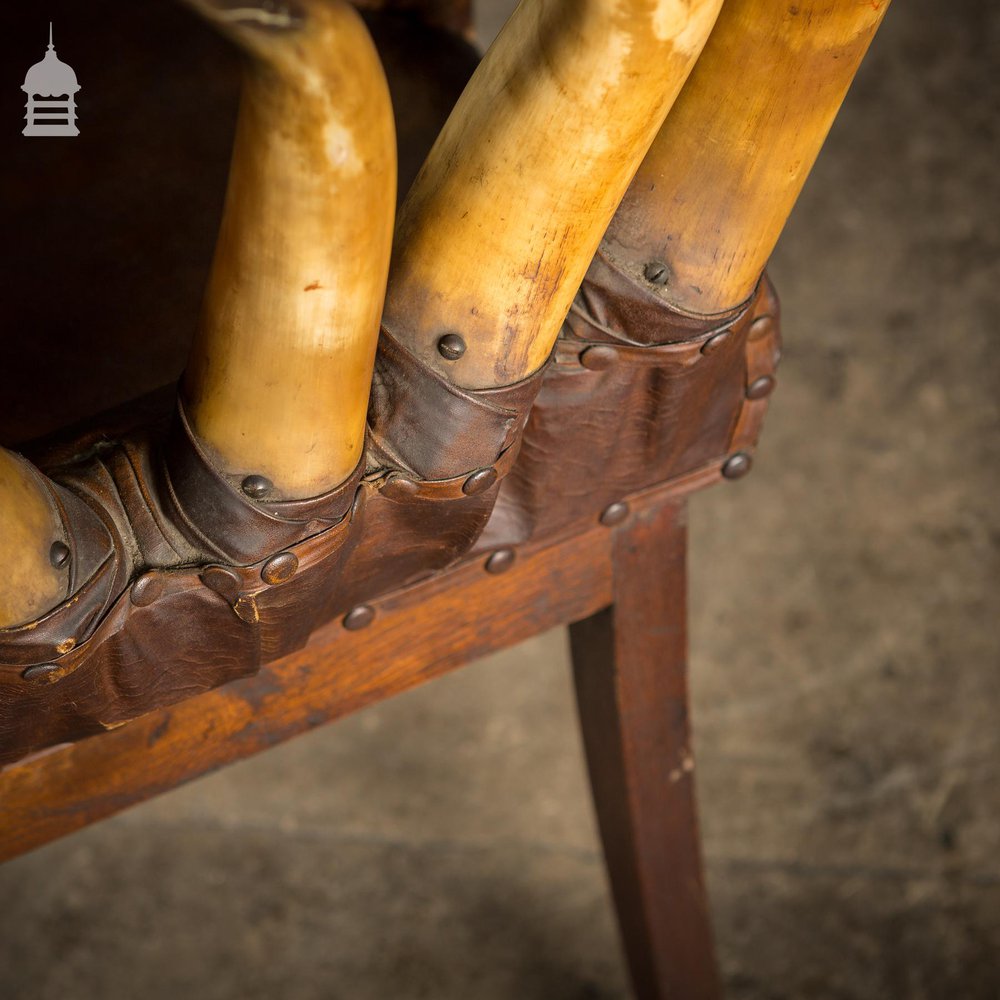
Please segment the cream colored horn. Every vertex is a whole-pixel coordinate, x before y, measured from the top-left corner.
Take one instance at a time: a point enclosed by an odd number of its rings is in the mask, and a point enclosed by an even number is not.
[[[396,152],[393,119],[385,76],[369,34],[356,11],[340,0],[313,0],[274,4],[189,0],[192,5],[237,42],[248,56],[225,208],[198,333],[181,390],[192,425],[219,468],[236,477],[259,473],[272,481],[279,496],[297,498],[317,495],[337,485],[353,471],[363,451],[366,411],[391,246],[396,178]]]
[[[638,171],[604,240],[611,256],[638,275],[651,265],[657,269],[665,298],[686,311],[711,315],[737,305],[750,296],[824,141],[858,67],[888,7],[888,0],[857,3],[799,0],[792,4],[763,0],[727,0],[699,62]]]
[[[41,616],[66,598],[68,576],[60,567],[60,553],[52,545],[62,537],[62,526],[43,487],[25,463],[0,447],[0,582],[0,627],[8,627],[25,623]]]
[[[481,388],[512,384],[543,364],[602,235],[636,169],[697,58],[717,15],[722,0],[522,0],[473,76],[442,131],[400,212],[384,321],[388,331],[459,386]],[[438,350],[440,340],[451,333],[454,337]]]

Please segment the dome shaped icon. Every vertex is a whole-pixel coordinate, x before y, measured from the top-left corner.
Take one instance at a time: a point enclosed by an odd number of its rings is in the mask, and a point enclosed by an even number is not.
[[[43,59],[29,68],[21,89],[27,93],[26,116],[27,123],[22,134],[30,136],[74,136],[80,134],[76,122],[75,94],[81,89],[73,69],[58,58],[52,40],[52,27],[50,22],[48,47]]]

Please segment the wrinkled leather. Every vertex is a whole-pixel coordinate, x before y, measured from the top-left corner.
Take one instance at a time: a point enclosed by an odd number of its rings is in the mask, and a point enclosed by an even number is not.
[[[716,479],[726,456],[753,448],[767,400],[746,398],[749,384],[774,370],[778,355],[777,302],[766,280],[744,308],[709,320],[677,314],[655,293],[598,255],[580,291],[548,364],[523,382],[499,389],[472,391],[456,388],[383,330],[375,367],[365,460],[343,485],[308,500],[252,499],[216,468],[179,408],[169,425],[108,440],[96,432],[55,450],[41,477],[71,551],[66,601],[36,623],[0,631],[0,764],[59,742],[77,739],[256,671],[261,664],[301,647],[315,627],[365,601],[440,570],[471,553],[557,535],[631,494],[667,482],[679,489]]]
[[[453,385],[403,347],[384,329],[377,354],[368,418],[370,476],[356,510],[352,548],[345,561],[342,591],[353,604],[433,573],[464,555],[478,539],[493,509],[500,483],[516,461],[524,422],[545,375],[545,367],[517,384],[496,389],[466,390]]]
[[[695,315],[685,313],[670,305],[661,295],[662,290],[630,274],[617,264],[603,244],[593,259],[569,312],[562,333],[590,343],[604,341],[618,345],[658,346],[695,340],[711,330],[724,328],[746,311],[749,302],[715,316]]]
[[[166,442],[162,494],[166,515],[198,548],[218,559],[235,564],[252,563],[310,536],[326,530],[341,521],[352,507],[354,488],[361,479],[361,465],[346,483],[319,497],[297,500],[251,499],[244,494],[239,481],[225,477],[214,466],[188,424],[182,407],[178,407],[177,413]]]
[[[370,441],[378,455],[382,456],[391,464],[429,480],[451,478],[494,463],[502,453],[517,443],[529,408],[540,387],[545,368],[514,385],[491,389],[467,390],[454,385],[399,344],[390,333],[383,328],[375,363],[368,418]]]
[[[500,548],[559,533],[582,520],[597,518],[608,505],[651,486],[698,475],[698,486],[718,478],[724,459],[738,451],[749,451],[755,445],[767,399],[748,400],[747,389],[756,378],[774,373],[780,354],[777,296],[765,276],[749,303],[720,317],[690,317],[672,308],[647,284],[627,274],[602,252],[595,257],[557,341],[553,362],[527,421],[517,464],[502,485],[495,510],[477,549]]]

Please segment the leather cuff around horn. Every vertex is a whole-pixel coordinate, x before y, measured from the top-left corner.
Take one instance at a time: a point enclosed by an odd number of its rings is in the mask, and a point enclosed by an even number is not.
[[[490,389],[468,390],[455,386],[401,345],[384,327],[377,352],[368,417],[370,448],[375,459],[428,481],[453,479],[492,466],[517,442],[531,405],[539,389],[546,365],[514,385]]]
[[[500,485],[516,461],[524,422],[544,377],[545,367],[513,386],[483,390],[466,390],[453,385],[421,361],[384,330],[380,340],[368,418],[369,468],[358,501],[337,599],[338,611],[441,569],[459,559],[474,545],[493,509]]]
[[[648,283],[628,273],[616,263],[603,244],[593,259],[564,324],[563,334],[591,342],[605,341],[621,345],[654,346],[696,341],[708,333],[721,331],[734,325],[747,310],[755,296],[733,308],[715,315],[700,315],[687,313],[674,306]]]
[[[130,563],[121,545],[115,545],[116,537],[102,519],[79,497],[42,474],[27,460],[17,456],[31,476],[39,484],[60,527],[60,537],[55,540],[65,546],[65,557],[62,567],[66,583],[64,600],[41,618],[22,625],[0,629],[0,663],[30,665],[41,659],[67,652],[92,633],[100,618],[123,587],[130,569]]]
[[[239,565],[249,564],[290,545],[326,530],[340,522],[350,510],[364,469],[361,461],[346,482],[317,497],[295,500],[272,500],[274,488],[268,480],[252,474],[239,480],[225,476],[212,464],[205,449],[192,431],[182,404],[178,403],[175,417],[167,437],[163,467],[163,505],[173,521],[193,544],[213,560],[221,559]]]

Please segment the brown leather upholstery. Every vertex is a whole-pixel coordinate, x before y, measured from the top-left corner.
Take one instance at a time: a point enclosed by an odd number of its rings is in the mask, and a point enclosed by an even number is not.
[[[598,517],[605,507],[647,487],[703,472],[699,484],[717,479],[729,455],[749,451],[755,444],[767,398],[747,399],[748,387],[763,376],[773,377],[780,353],[777,296],[765,277],[749,304],[723,317],[690,317],[673,310],[643,282],[621,272],[601,253],[594,260],[557,343],[552,364],[530,414],[517,463],[501,489],[498,505],[481,545],[500,546],[556,533],[582,518]]]
[[[778,354],[777,303],[765,281],[751,302],[723,318],[681,316],[644,282],[599,253],[582,287],[546,369],[513,387],[471,392],[451,386],[383,331],[372,390],[367,455],[350,480],[322,497],[290,502],[221,477],[167,396],[121,411],[50,447],[29,452],[50,477],[45,482],[69,552],[66,602],[34,624],[0,631],[0,762],[101,730],[256,671],[261,664],[302,646],[315,626],[468,555],[562,532],[632,494],[664,481],[684,490],[719,478],[728,459],[753,448]],[[27,169],[17,156],[2,168],[16,172],[21,203],[3,205],[21,253],[5,312],[15,328],[34,332],[14,343],[0,442],[6,445],[176,376],[195,317],[220,202],[230,133],[217,122],[230,119],[236,84],[230,54],[190,18],[170,8],[114,20],[115,4],[100,0],[101,17],[161,59],[167,107],[184,106],[188,90],[215,113],[192,115],[193,132],[129,101],[80,107],[84,133],[68,148],[43,147],[45,157],[64,157]],[[464,43],[420,27],[408,16],[390,15],[372,23],[386,59],[399,120],[403,191],[476,60]],[[156,186],[191,177],[200,156],[211,162],[212,185],[198,185],[191,233],[163,227],[164,207],[180,219],[182,202]],[[139,111],[147,134],[184,132],[186,145],[170,145],[165,169],[148,169],[149,155],[129,145]],[[121,279],[124,259],[129,278],[93,299],[94,269]],[[462,21],[465,3],[429,0],[421,5]],[[83,212],[64,218],[53,193],[85,200]],[[123,188],[112,160],[109,150],[121,149],[134,185]],[[109,66],[77,65],[91,86],[108,79]],[[76,28],[79,53],[88,52],[95,32]],[[426,73],[429,44],[441,49],[433,78]],[[51,248],[33,241],[36,231],[56,235]],[[185,53],[183,71],[169,72],[179,51]],[[75,175],[84,178],[81,191],[65,190]],[[42,294],[58,274],[59,296]]]
[[[121,437],[89,433],[80,447],[63,447],[48,471],[54,504],[62,511],[75,574],[70,599],[36,624],[0,631],[0,761],[93,732],[250,673],[269,660],[303,646],[313,628],[352,607],[450,565],[471,550],[507,547],[561,531],[634,493],[663,482],[713,481],[734,454],[752,449],[768,393],[750,388],[771,377],[778,357],[777,301],[765,280],[750,304],[729,317],[693,323],[599,257],[578,297],[548,366],[515,387],[472,392],[453,387],[384,333],[371,397],[367,458],[348,481],[326,495],[303,501],[279,501],[218,474],[179,410],[169,427]]]

